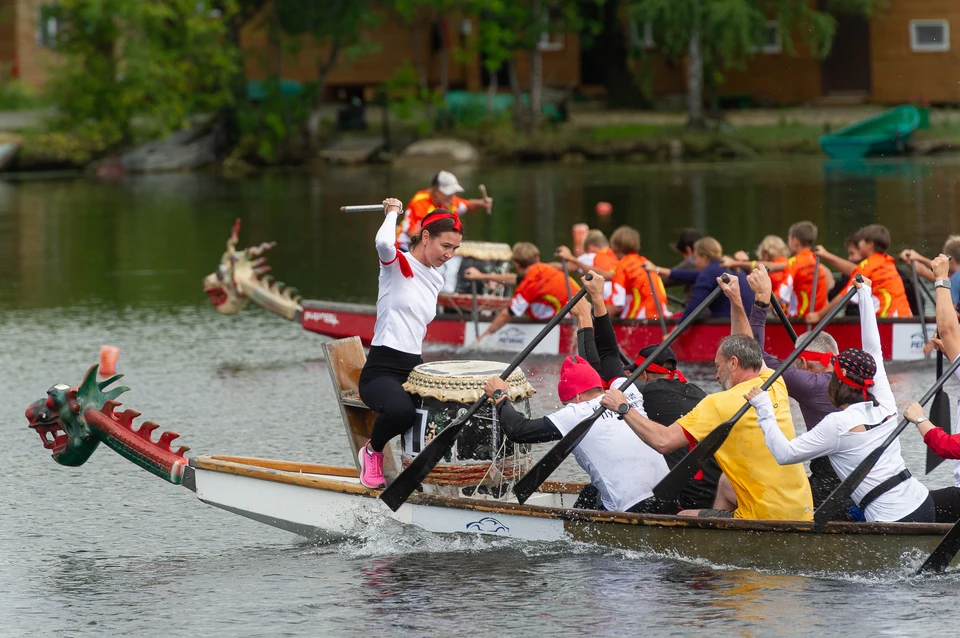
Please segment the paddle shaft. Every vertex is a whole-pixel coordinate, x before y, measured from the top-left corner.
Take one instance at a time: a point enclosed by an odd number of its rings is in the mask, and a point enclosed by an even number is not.
[[[687,484],[701,467],[704,461],[715,453],[723,444],[738,421],[744,416],[751,406],[748,400],[732,417],[715,428],[696,445],[660,482],[654,489],[654,494],[659,500],[672,501]],[[838,304],[832,308],[813,330],[809,339],[814,339],[857,293],[857,288],[851,287]],[[767,391],[773,384],[795,361],[803,350],[805,344],[796,348],[776,369],[773,373],[761,386],[761,391]]]
[[[923,342],[926,343],[928,337],[927,332],[924,303],[920,288],[921,287],[915,262],[911,261],[912,280],[914,285],[914,291],[915,301],[917,305],[923,338]]]
[[[579,444],[606,409],[599,405],[592,415],[574,427],[515,484],[514,492],[520,503],[524,503],[560,465]],[[618,388],[622,391],[626,390],[679,336],[692,322],[722,294],[722,289],[717,286],[693,312],[686,317],[636,369]],[[724,274],[725,281],[729,281],[728,275]]]
[[[797,344],[798,336],[785,312],[781,306],[777,301],[775,296],[772,293],[770,299],[770,304],[773,309],[775,314],[786,331],[793,344]],[[764,344],[760,344],[762,349]]]
[[[816,312],[816,302],[818,290],[820,263],[820,255],[815,255],[815,265],[813,274],[813,278],[811,294],[811,298],[808,305],[808,312]],[[807,331],[810,331],[810,324],[807,324]]]
[[[568,269],[566,262],[566,258],[560,257],[561,266],[564,277],[564,281],[566,288],[567,293],[569,298],[573,297]],[[559,251],[554,255],[559,257]]]
[[[472,316],[475,332],[475,339],[479,339],[480,332],[479,331],[479,322],[477,281],[472,279],[471,283],[472,301]]]
[[[383,492],[380,497],[393,511],[397,510],[430,472],[446,455],[453,446],[464,426],[489,397],[485,395],[477,399],[468,410],[437,434],[432,441],[415,456],[410,464]],[[551,331],[587,293],[586,288],[581,288],[557,313],[513,360],[500,375],[501,379],[505,380]],[[588,272],[584,279],[592,279],[592,274]]]
[[[340,211],[346,213],[354,213],[383,212],[385,207],[381,204],[377,204],[373,205],[364,205],[344,206],[340,207]]]
[[[817,509],[814,514],[814,530],[821,533],[835,514],[842,510],[847,500],[852,494],[856,488],[866,477],[886,450],[898,437],[910,422],[906,419],[902,419],[898,425],[879,446],[865,457],[854,470],[829,496]],[[943,386],[960,365],[960,356],[947,368],[947,370],[923,396],[918,402],[924,406]]]
[[[646,274],[653,298],[655,302],[657,315],[661,328],[662,334],[662,338],[665,339],[668,333],[664,315],[663,315],[661,302],[659,292],[655,286],[651,272],[649,270],[645,270]]]

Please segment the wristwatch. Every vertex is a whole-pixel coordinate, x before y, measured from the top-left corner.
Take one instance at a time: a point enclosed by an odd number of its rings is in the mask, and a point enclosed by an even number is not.
[[[951,288],[951,283],[949,279],[936,280],[934,286],[937,288],[941,287],[950,290]]]
[[[917,421],[913,422],[916,424],[914,425],[918,425],[924,421],[926,421],[929,419],[925,416],[920,416]]]
[[[493,392],[492,397],[493,401],[498,404],[503,397],[507,394],[503,389],[498,388]]]
[[[755,300],[753,305],[759,308],[767,308],[771,305],[770,304],[769,302],[763,302],[759,300]]]
[[[624,416],[628,413],[630,409],[630,405],[627,403],[620,403],[617,408],[618,417],[622,420]]]

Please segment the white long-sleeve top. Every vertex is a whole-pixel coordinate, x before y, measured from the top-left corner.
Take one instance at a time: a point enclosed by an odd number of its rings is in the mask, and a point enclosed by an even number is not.
[[[385,214],[385,219],[376,236],[376,247],[380,263],[379,288],[376,320],[372,345],[388,347],[411,354],[421,354],[428,324],[435,318],[438,295],[443,284],[443,278],[434,268],[424,265],[409,253],[399,254],[395,246],[396,211]],[[407,277],[401,272],[401,260],[405,260],[410,267],[413,277]]]
[[[875,358],[877,368],[872,393],[880,405],[875,407],[870,401],[852,404],[840,412],[829,414],[815,427],[792,440],[787,440],[778,427],[772,404],[767,393],[762,393],[750,401],[757,411],[759,423],[770,451],[780,465],[798,463],[826,455],[841,479],[846,479],[866,456],[878,447],[896,427],[899,421],[895,398],[885,372],[872,294],[870,287],[864,286],[857,292],[861,315],[862,349]],[[868,505],[864,513],[867,520],[890,522],[899,520],[916,510],[930,493],[916,478],[911,478],[883,494]],[[895,440],[885,451],[867,476],[853,492],[854,502],[858,503],[873,488],[906,468],[901,452],[899,441]],[[851,431],[859,425],[883,424],[863,432]]]

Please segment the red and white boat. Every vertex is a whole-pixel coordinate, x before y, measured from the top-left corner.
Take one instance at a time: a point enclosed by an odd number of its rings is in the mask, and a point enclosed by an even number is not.
[[[368,347],[373,337],[376,314],[376,305],[301,299],[295,289],[274,281],[268,276],[263,253],[274,244],[264,244],[236,251],[239,221],[235,225],[218,269],[204,280],[204,289],[219,312],[230,315],[239,312],[249,300],[291,321],[298,321],[303,328],[336,339],[357,336]],[[471,346],[486,329],[492,316],[509,303],[506,289],[489,284],[475,297],[468,292],[471,284],[461,278],[464,269],[473,265],[487,272],[508,272],[510,265],[509,245],[484,242],[464,242],[457,256],[449,262],[445,274],[446,283],[438,301],[443,311],[428,326],[424,343],[441,349]],[[919,319],[879,319],[880,336],[885,360],[901,361],[922,359],[925,340]],[[672,345],[680,361],[704,362],[713,360],[720,340],[731,332],[728,319],[707,319],[689,327]],[[477,349],[483,351],[519,352],[538,334],[543,323],[527,319],[516,319],[478,344]],[[613,323],[619,345],[628,353],[635,353],[642,347],[660,342],[665,337],[658,321],[615,319]],[[565,319],[532,352],[553,355],[574,353],[576,349],[576,328],[571,319]],[[826,329],[837,341],[840,349],[861,346],[859,321],[855,318],[837,318]],[[769,353],[785,357],[794,349],[785,328],[772,316],[768,321],[764,347]],[[931,335],[935,328],[935,318],[927,318],[927,330]],[[678,322],[668,319],[666,328],[671,331]],[[797,323],[794,329],[799,333],[806,329],[805,324]]]

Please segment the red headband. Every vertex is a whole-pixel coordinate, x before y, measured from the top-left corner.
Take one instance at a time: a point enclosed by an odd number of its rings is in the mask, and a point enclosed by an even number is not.
[[[828,352],[815,352],[807,350],[803,350],[797,358],[812,362],[816,362],[826,367],[830,365],[835,355]]]
[[[669,381],[675,378],[682,383],[686,383],[688,381],[680,370],[669,370],[664,367],[654,363],[651,363],[646,369],[647,372],[658,374],[666,374]],[[638,366],[645,362],[646,358],[639,354],[633,363]]]
[[[454,230],[462,234],[462,225],[459,216],[448,212],[433,212],[426,215],[421,225],[421,228],[437,221],[441,221],[447,219],[452,219],[454,222],[453,230]],[[431,219],[432,216],[435,219]]]
[[[864,383],[860,384],[847,377],[840,364],[839,358],[835,358],[833,364],[834,371],[839,380],[844,384],[857,389],[861,390],[865,401],[868,401],[868,389],[875,384],[873,379],[864,379]]]

